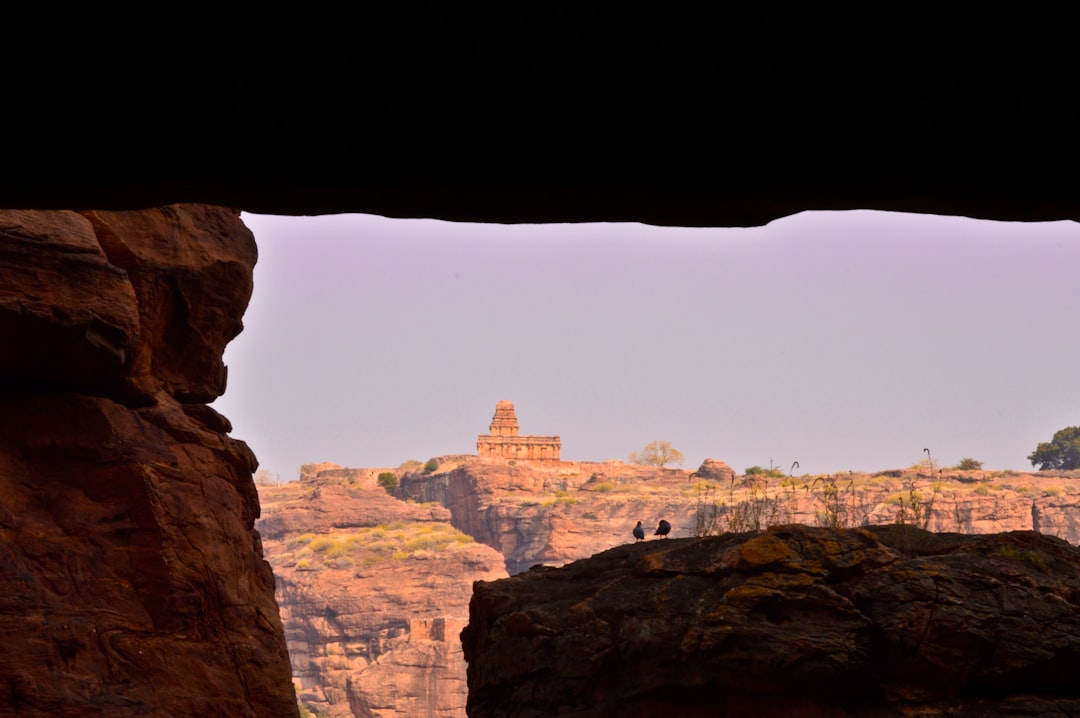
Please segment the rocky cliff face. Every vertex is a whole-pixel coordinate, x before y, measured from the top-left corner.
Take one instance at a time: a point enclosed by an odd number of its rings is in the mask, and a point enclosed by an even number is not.
[[[470,622],[462,636],[468,668],[470,717],[614,716],[758,717],[841,716],[1056,716],[1080,714],[1080,694],[1074,680],[1080,665],[1080,551],[1062,540],[1030,532],[972,536],[930,533],[905,525],[861,529],[832,529],[790,525],[759,532],[624,545],[560,568],[539,567],[505,580],[477,584],[470,607]]]
[[[0,710],[18,716],[151,715],[289,716],[297,712],[271,574],[253,525],[260,508],[251,477],[256,461],[244,443],[229,438],[229,422],[206,405],[225,389],[224,345],[240,331],[256,255],[253,238],[234,211],[202,206],[171,206],[135,212],[0,211],[0,496],[0,586],[3,677],[0,681]]]
[[[840,530],[874,523],[905,532],[881,542],[902,553],[927,541],[919,527],[968,535],[1033,528],[1077,542],[1076,513],[1080,492],[1072,475],[910,470],[823,477],[737,476],[725,463],[711,459],[694,472],[624,464],[620,461],[541,463],[455,456],[438,458],[439,469],[430,473],[392,471],[401,480],[394,498],[376,484],[380,469],[347,469],[331,464],[305,466],[299,482],[260,489],[264,515],[257,524],[278,578],[278,595],[301,697],[309,706],[334,716],[465,715],[465,665],[454,638],[465,623],[471,583],[509,573],[533,576],[560,575],[526,570],[535,565],[560,566],[632,543],[631,529],[639,519],[648,525],[647,543],[673,547],[683,544],[651,535],[659,518],[673,522],[672,537],[744,532],[778,524],[799,523]],[[669,616],[660,598],[624,609],[650,625],[689,620],[679,612]],[[553,705],[508,702],[505,716],[527,708],[545,716]],[[806,706],[785,698],[775,705],[817,716]],[[683,693],[683,686],[661,684],[654,691]],[[840,551],[824,533],[806,534]],[[998,547],[1014,559],[1028,549]],[[768,588],[781,600],[782,582]],[[480,699],[494,706],[507,696]],[[478,686],[496,691],[483,676]],[[483,620],[510,620],[493,614]]]
[[[376,483],[378,470],[348,469],[326,464],[307,467],[300,481],[259,489],[265,516],[257,524],[277,579],[277,593],[300,699],[318,713],[353,718],[457,717],[465,715],[466,670],[458,634],[466,626],[473,581],[505,577],[503,556],[450,526],[450,511],[440,505],[410,503],[394,498]]]
[[[645,523],[649,540],[658,520],[664,517],[673,524],[672,538],[761,528],[784,523],[845,527],[878,524],[906,523],[941,532],[984,533],[1017,530],[1035,530],[1080,544],[1080,483],[1071,474],[1022,474],[1013,472],[904,470],[819,477],[737,476],[723,463],[710,459],[696,472],[624,464],[620,462],[565,462],[549,465],[491,459],[463,458],[449,471],[427,475],[416,472],[403,476],[397,494],[420,501],[435,501],[449,508],[455,526],[506,556],[508,573],[515,574],[539,563],[555,567],[632,540],[630,530],[639,519]]]
[[[537,563],[559,565],[610,548],[630,539],[630,530],[639,519],[655,527],[659,517],[689,516],[694,502],[688,471],[631,465],[620,462],[565,462],[546,464],[469,457],[449,472],[427,475],[415,472],[403,476],[397,495],[420,501],[433,501],[449,507],[455,527],[498,550],[505,557],[508,573],[515,574]],[[676,535],[687,535],[688,527],[685,521],[678,522]]]

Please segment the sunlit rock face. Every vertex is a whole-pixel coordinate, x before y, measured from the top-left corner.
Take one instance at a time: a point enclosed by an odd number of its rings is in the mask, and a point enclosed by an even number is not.
[[[511,576],[538,564],[558,566],[633,540],[631,530],[638,520],[644,523],[650,541],[660,518],[671,521],[671,538],[763,528],[769,525],[793,523],[846,527],[906,521],[937,532],[984,533],[1030,529],[1080,543],[1080,483],[1067,472],[1021,473],[947,470],[931,473],[912,468],[869,474],[799,477],[757,475],[737,476],[725,462],[709,459],[695,471],[609,462],[538,462],[462,457],[454,462],[443,462],[435,473],[405,472],[396,493],[404,498],[441,503],[450,510],[453,526],[503,553]],[[919,500],[917,521],[910,501],[913,496]]]
[[[1055,716],[1080,714],[1080,693],[1074,681],[1080,666],[1080,550],[1061,540],[1028,531],[989,535],[932,534],[908,525],[861,529],[830,529],[791,525],[760,532],[629,544],[559,568],[540,567],[505,580],[477,583],[470,607],[470,622],[462,636],[468,668],[469,714],[472,718],[562,716],[850,716]]]
[[[1,713],[20,716],[145,715],[289,716],[297,713],[287,652],[273,592],[273,577],[253,525],[260,509],[251,476],[256,461],[245,444],[228,437],[229,422],[206,405],[225,390],[222,351],[238,331],[251,291],[256,248],[235,210],[179,205],[133,212],[0,211],[0,603]]]
[[[450,526],[450,511],[439,505],[405,502],[393,497],[377,483],[378,469],[350,469],[324,464],[303,473],[300,481],[259,488],[265,516],[257,523],[277,579],[277,593],[300,700],[315,712],[337,718],[411,718],[415,716],[458,718],[465,715],[466,671],[459,635],[466,623],[473,581],[506,577],[502,555]]]

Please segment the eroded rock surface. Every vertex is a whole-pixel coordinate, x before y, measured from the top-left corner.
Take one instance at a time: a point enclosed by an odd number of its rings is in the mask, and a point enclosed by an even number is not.
[[[473,581],[506,577],[502,555],[450,526],[450,511],[441,505],[404,502],[388,494],[377,482],[378,469],[346,469],[329,464],[305,467],[301,481],[259,488],[265,515],[257,524],[277,578],[277,593],[300,700],[318,713],[351,718],[409,718],[416,716],[459,718],[465,715],[466,671],[459,636],[467,621]]]
[[[737,476],[724,462],[710,460],[695,472],[628,464],[619,461],[540,463],[463,457],[431,474],[413,472],[402,476],[397,495],[420,501],[435,501],[450,509],[454,526],[504,554],[509,574],[516,574],[536,564],[561,565],[633,540],[630,531],[642,519],[649,538],[662,517],[673,523],[672,538],[763,528],[773,524],[794,523],[840,527],[906,522],[940,532],[985,533],[1031,529],[1080,543],[1080,484],[1074,476],[1051,472],[1032,474],[980,471],[921,472],[909,469],[869,474],[804,477]]]
[[[628,544],[559,568],[540,567],[504,580],[478,583],[470,606],[470,622],[462,636],[468,668],[469,714],[472,718],[551,716],[851,716],[1059,716],[1080,714],[1080,690],[1074,680],[1080,665],[1080,550],[1061,540],[1027,531],[988,535],[933,534],[908,526],[832,530],[793,525],[742,534]]]
[[[254,241],[234,210],[201,206],[171,206],[138,212],[0,211],[0,496],[0,633],[0,714],[25,716],[166,715],[290,716],[297,712],[282,629],[273,594],[273,576],[253,527],[260,507],[251,477],[256,461],[245,444],[228,437],[229,422],[205,404],[224,391],[223,349],[240,330],[256,256]]]

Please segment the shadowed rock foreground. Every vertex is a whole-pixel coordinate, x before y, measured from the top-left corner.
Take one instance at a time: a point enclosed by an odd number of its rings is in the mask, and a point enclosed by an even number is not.
[[[273,576],[253,527],[260,508],[251,475],[256,462],[246,444],[228,437],[229,422],[206,404],[225,391],[224,347],[240,330],[256,255],[254,240],[235,211],[193,204],[130,212],[0,211],[0,596],[0,714],[22,716],[288,716],[297,714],[286,648],[273,590]]]
[[[469,715],[474,718],[548,716],[1047,716],[1080,714],[1080,688],[1073,679],[1080,668],[1080,550],[1059,539],[1025,531],[981,536],[929,533],[908,525],[836,530],[787,524],[760,532],[623,545],[560,568],[538,567],[509,579],[476,583],[462,640],[468,665]]]

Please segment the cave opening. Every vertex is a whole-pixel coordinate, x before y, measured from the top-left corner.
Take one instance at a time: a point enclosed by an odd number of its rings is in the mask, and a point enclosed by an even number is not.
[[[226,350],[230,387],[216,404],[270,472],[287,482],[302,463],[330,461],[347,466],[393,466],[442,454],[470,453],[497,400],[512,399],[531,433],[561,434],[564,459],[621,459],[653,439],[670,439],[693,467],[710,456],[743,466],[799,463],[802,473],[889,469],[916,463],[927,446],[945,463],[971,456],[996,469],[1026,470],[1028,453],[1060,427],[1074,424],[1080,389],[1067,379],[1080,356],[1080,338],[1064,329],[1080,295],[1071,270],[1080,263],[1080,225],[1070,221],[1026,223],[870,211],[806,212],[750,229],[696,229],[627,224],[493,225],[346,215],[291,217],[244,214],[261,251],[244,331]]]

